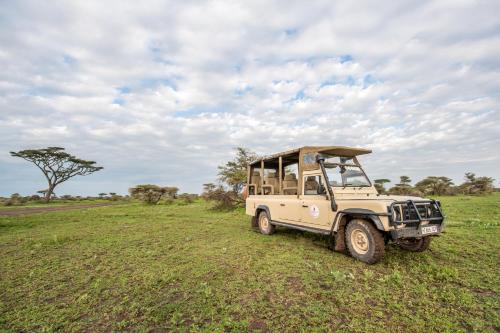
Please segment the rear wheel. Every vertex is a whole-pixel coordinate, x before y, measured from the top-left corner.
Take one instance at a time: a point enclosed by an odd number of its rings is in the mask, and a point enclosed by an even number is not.
[[[413,238],[401,239],[397,241],[397,243],[402,249],[413,252],[422,252],[429,248],[432,238],[429,236],[421,238]]]
[[[369,221],[356,219],[349,222],[346,229],[345,236],[347,246],[351,256],[361,261],[369,264],[373,264],[379,261],[383,258],[385,252],[384,237]]]
[[[273,233],[274,233],[275,227],[269,222],[271,222],[268,215],[265,211],[262,211],[259,215],[258,226],[259,224],[259,229],[262,234],[269,235]]]

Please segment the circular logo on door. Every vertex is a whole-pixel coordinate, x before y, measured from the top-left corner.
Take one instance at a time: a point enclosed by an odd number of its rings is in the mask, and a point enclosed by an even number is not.
[[[310,210],[310,214],[314,219],[315,217],[315,219],[319,217],[320,211],[318,207],[318,206],[315,205],[311,205],[309,209]]]

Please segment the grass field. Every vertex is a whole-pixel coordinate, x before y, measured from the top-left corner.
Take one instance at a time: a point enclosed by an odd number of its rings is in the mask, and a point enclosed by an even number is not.
[[[124,200],[116,201],[112,201],[104,199],[94,199],[90,200],[86,199],[79,200],[62,200],[52,201],[48,203],[42,202],[38,202],[30,201],[24,204],[20,205],[6,206],[0,203],[0,210],[8,210],[24,208],[33,208],[54,207],[80,205],[96,204],[105,203],[120,203],[125,202]]]
[[[136,204],[15,217],[0,217],[0,330],[17,332],[40,331],[192,331],[221,332],[225,331],[318,332],[328,331],[349,332],[498,332],[500,328],[499,268],[500,264],[500,193],[486,197],[441,197],[447,218],[447,232],[434,240],[429,251],[424,253],[407,253],[390,244],[382,263],[368,266],[349,257],[329,250],[325,238],[311,234],[283,229],[271,236],[263,236],[249,229],[249,219],[242,210],[224,213],[210,211],[203,201],[188,205],[162,205],[149,207]]]

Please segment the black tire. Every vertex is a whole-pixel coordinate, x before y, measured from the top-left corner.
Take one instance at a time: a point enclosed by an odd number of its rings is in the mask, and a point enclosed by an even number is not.
[[[427,237],[419,238],[415,238],[401,239],[397,241],[398,246],[403,249],[412,252],[422,252],[428,249],[430,245],[432,238],[433,237],[428,236]]]
[[[375,228],[373,224],[365,220],[356,219],[349,222],[346,228],[345,239],[350,255],[355,258],[367,264],[374,264],[381,260],[384,256],[385,250],[384,238],[381,232]]]
[[[259,213],[258,224],[259,229],[262,234],[269,235],[273,234],[275,230],[275,226],[271,224],[271,221],[268,215],[265,211],[263,211]]]

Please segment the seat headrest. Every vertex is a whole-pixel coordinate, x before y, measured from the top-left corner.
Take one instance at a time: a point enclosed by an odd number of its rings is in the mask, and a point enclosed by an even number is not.
[[[294,180],[296,179],[296,175],[293,173],[292,173],[285,175],[284,181],[285,180]]]
[[[316,181],[315,176],[308,176],[306,181],[312,181],[310,182],[315,181]]]

